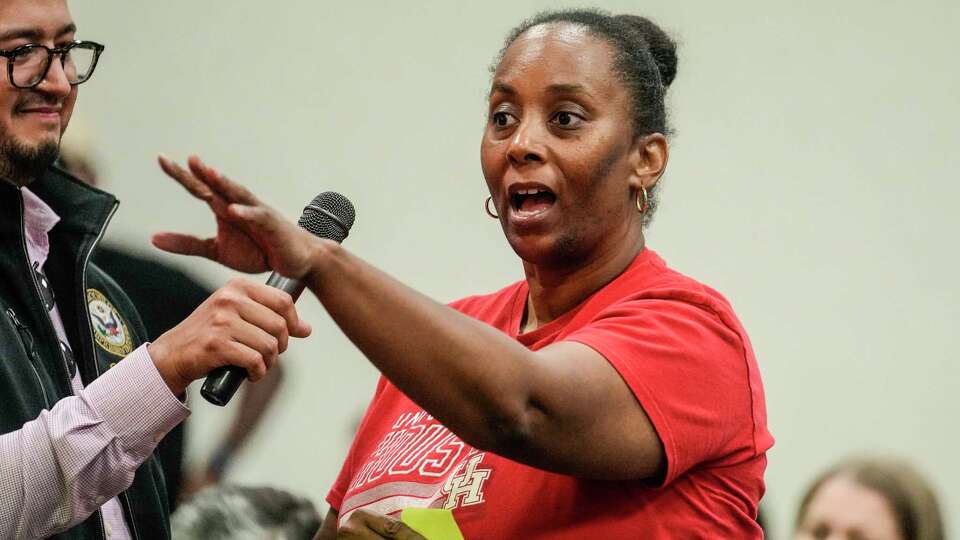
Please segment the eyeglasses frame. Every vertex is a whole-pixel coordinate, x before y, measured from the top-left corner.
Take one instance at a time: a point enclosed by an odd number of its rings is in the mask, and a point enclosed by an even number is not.
[[[53,61],[53,55],[59,55],[61,67],[65,68],[65,55],[75,48],[81,45],[92,45],[94,56],[87,76],[83,79],[70,84],[74,86],[81,84],[91,78],[95,70],[100,56],[105,49],[104,45],[91,41],[76,40],[62,47],[50,48],[42,44],[36,43],[25,44],[10,50],[0,50],[0,57],[7,57],[7,73],[9,82],[13,87],[21,89],[28,89],[36,87],[46,79]],[[46,66],[41,75],[36,82],[28,86],[20,86],[15,82],[13,73],[14,67],[14,59],[26,49],[32,49],[38,47],[45,49],[48,53]]]

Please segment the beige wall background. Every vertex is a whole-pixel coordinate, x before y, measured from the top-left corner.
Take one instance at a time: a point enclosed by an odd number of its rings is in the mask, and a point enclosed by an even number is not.
[[[767,507],[778,537],[787,537],[795,505],[807,481],[826,465],[853,452],[889,452],[907,456],[934,480],[955,530],[960,509],[958,324],[960,315],[958,236],[960,81],[957,59],[960,4],[953,0],[901,2],[845,1],[609,2],[601,7],[652,16],[681,40],[680,68],[670,96],[676,135],[660,212],[650,231],[650,243],[674,266],[727,294],[751,335],[765,380],[770,424],[778,442],[769,455]],[[528,0],[476,2],[233,2],[72,0],[81,36],[108,44],[95,80],[82,87],[77,116],[68,138],[87,140],[100,159],[107,184],[123,201],[110,237],[147,252],[149,234],[161,230],[213,232],[207,211],[159,173],[153,158],[160,151],[180,159],[196,151],[294,217],[316,192],[335,189],[352,198],[359,213],[348,247],[398,278],[441,301],[495,289],[522,276],[520,265],[481,206],[485,195],[478,157],[490,63],[511,26],[540,9],[575,4]],[[315,300],[305,296],[298,306],[315,328],[315,336],[292,347],[284,361],[290,375],[276,406],[233,469],[236,482],[277,485],[306,495],[321,505],[349,444],[352,428],[373,390],[377,373],[331,323]],[[189,457],[203,460],[231,413],[195,399]],[[169,259],[216,285],[232,274],[199,260]]]

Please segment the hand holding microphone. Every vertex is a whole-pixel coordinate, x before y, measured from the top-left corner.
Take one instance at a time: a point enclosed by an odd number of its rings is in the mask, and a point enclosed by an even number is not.
[[[322,193],[307,205],[297,227],[259,200],[245,188],[229,180],[194,156],[188,160],[189,171],[162,156],[158,160],[162,170],[196,197],[206,202],[216,216],[217,232],[216,237],[204,239],[177,233],[160,233],[153,237],[153,244],[162,250],[180,254],[202,256],[237,270],[248,272],[261,272],[271,269],[275,270],[266,285],[287,292],[292,304],[304,289],[302,281],[312,269],[318,252],[318,238],[340,242],[347,236],[354,219],[353,205],[343,196],[332,192]],[[218,405],[226,404],[247,374],[237,361],[231,361],[210,373],[201,393],[207,400]]]
[[[298,225],[317,237],[333,240],[339,243],[347,236],[354,219],[354,210],[351,203],[343,196],[334,192],[324,192],[317,196],[304,210]],[[248,372],[243,368],[235,365],[229,365],[214,370],[208,376],[201,390],[203,397],[213,404],[221,406],[226,405],[246,377]],[[267,281],[266,285],[288,293],[294,303],[298,300],[305,287],[302,281],[286,277],[274,271]]]
[[[174,394],[180,395],[193,380],[203,377],[212,370],[230,364],[238,365],[241,380],[248,375],[253,380],[258,380],[275,364],[278,355],[286,350],[289,337],[307,337],[311,327],[299,319],[290,296],[273,288],[240,279],[234,279],[213,294],[182,322],[159,337],[148,346],[148,352],[162,378]]]

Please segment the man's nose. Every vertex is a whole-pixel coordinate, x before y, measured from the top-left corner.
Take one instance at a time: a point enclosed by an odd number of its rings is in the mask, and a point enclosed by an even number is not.
[[[69,82],[63,63],[60,57],[55,57],[51,59],[51,63],[44,78],[36,87],[40,91],[62,98],[66,97],[72,91],[72,86]]]

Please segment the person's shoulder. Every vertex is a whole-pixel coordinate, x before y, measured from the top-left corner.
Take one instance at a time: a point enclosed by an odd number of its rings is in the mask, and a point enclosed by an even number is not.
[[[472,295],[452,302],[447,305],[467,315],[476,316],[482,313],[491,311],[500,311],[509,307],[516,296],[525,283],[524,281],[517,281],[498,290],[490,293],[484,294]]]
[[[647,249],[627,271],[620,285],[627,299],[646,300],[671,300],[692,304],[711,311],[733,316],[732,306],[725,296],[710,286],[671,267],[653,250]]]

